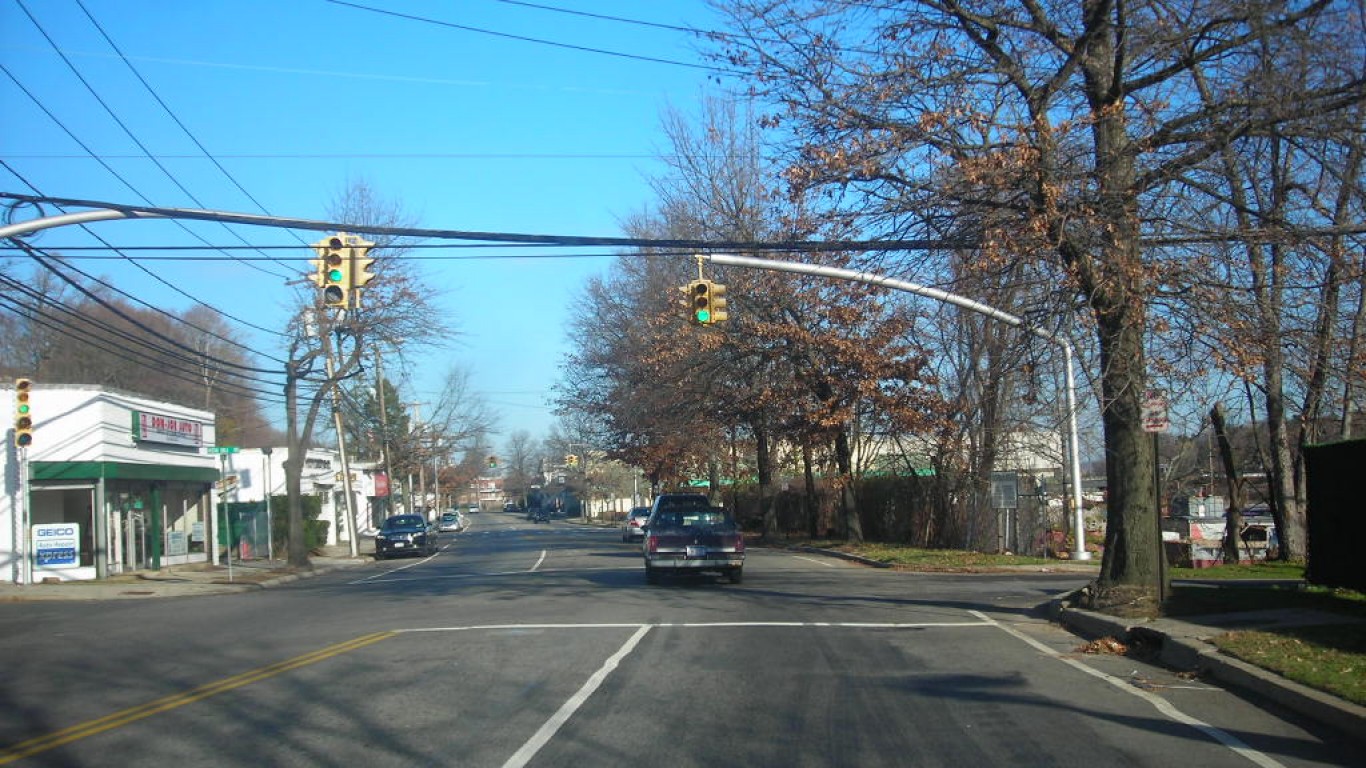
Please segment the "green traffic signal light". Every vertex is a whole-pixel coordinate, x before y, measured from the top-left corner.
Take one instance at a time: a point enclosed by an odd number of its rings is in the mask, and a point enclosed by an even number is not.
[[[692,285],[693,306],[695,323],[707,324],[711,321],[710,303],[710,284],[704,280],[697,280]]]

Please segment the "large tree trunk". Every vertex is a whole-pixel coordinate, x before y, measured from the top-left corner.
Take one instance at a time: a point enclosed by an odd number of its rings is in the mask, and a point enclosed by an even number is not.
[[[1239,535],[1242,525],[1241,511],[1243,507],[1242,479],[1235,462],[1232,447],[1227,435],[1224,410],[1221,403],[1216,403],[1210,413],[1211,423],[1219,448],[1219,452],[1225,472],[1227,488],[1229,499],[1226,516],[1226,527],[1223,542],[1223,562],[1233,564],[1240,562]]]
[[[818,501],[813,464],[812,448],[809,443],[804,442],[802,446],[802,459],[805,491],[803,495],[803,507],[808,525],[808,534],[811,539],[823,538],[825,532],[820,527],[820,507]]]
[[[1085,0],[1085,12],[1097,22],[1081,56],[1086,95],[1093,121],[1094,163],[1098,195],[1093,232],[1088,235],[1064,231],[1063,253],[1075,270],[1097,324],[1108,499],[1106,543],[1099,579],[1101,592],[1118,585],[1137,587],[1155,586],[1159,572],[1159,549],[1152,441],[1142,428],[1141,399],[1145,386],[1146,274],[1140,250],[1135,166],[1123,102],[1125,95],[1117,82],[1115,40],[1118,33],[1101,0]]]
[[[759,502],[763,524],[763,538],[769,539],[777,536],[776,512],[773,501],[771,448],[766,416],[761,415],[751,426],[754,434],[756,453],[756,471],[758,476]]]
[[[1144,359],[1141,309],[1098,313],[1101,346],[1103,421],[1106,450],[1107,504],[1106,543],[1099,580],[1103,588],[1113,585],[1146,586],[1155,584],[1158,573],[1158,548],[1152,441],[1141,425],[1141,394],[1144,387]]]
[[[853,543],[862,543],[864,539],[854,487],[852,453],[847,425],[837,431],[835,437],[835,451],[840,499],[840,506],[844,515],[846,539]]]

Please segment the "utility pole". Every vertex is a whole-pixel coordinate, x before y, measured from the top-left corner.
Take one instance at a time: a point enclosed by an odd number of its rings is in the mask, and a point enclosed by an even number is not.
[[[376,388],[381,428],[381,461],[390,493],[385,502],[385,514],[391,514],[394,483],[390,467],[387,413],[387,401],[384,387],[385,383],[382,366],[382,358],[378,341],[374,347],[376,371]]]
[[[339,384],[334,381],[334,360],[329,329],[324,329],[320,335],[323,348],[326,373],[331,383],[334,421],[337,437],[345,502],[345,529],[349,542],[349,551],[352,558],[357,557],[359,552],[356,531],[354,500],[345,437]],[[345,318],[345,309],[339,312],[339,321]]]

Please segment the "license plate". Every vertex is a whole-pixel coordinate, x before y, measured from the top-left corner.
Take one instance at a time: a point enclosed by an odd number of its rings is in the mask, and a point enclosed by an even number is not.
[[[691,558],[703,558],[707,556],[708,550],[706,546],[694,545],[690,545],[686,547],[686,557]]]
[[[396,548],[402,548],[406,546],[406,543],[402,542],[396,542],[392,545]]]

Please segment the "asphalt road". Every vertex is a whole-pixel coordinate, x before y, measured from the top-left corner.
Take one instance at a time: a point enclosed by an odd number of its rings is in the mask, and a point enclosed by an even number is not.
[[[708,576],[646,586],[636,547],[620,542],[617,532],[485,513],[430,558],[387,561],[249,594],[93,603],[39,602],[0,605],[0,764],[58,766],[426,766],[867,766],[944,765],[1308,766],[1363,764],[1352,744],[1198,680],[1186,680],[1128,657],[1081,654],[1080,639],[1033,616],[1032,608],[1085,579],[1066,574],[929,575],[877,570],[808,554],[751,548],[743,585]]]

